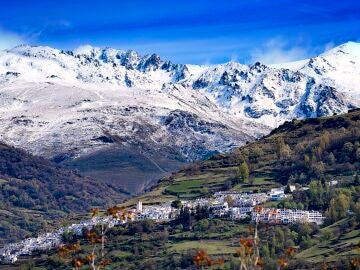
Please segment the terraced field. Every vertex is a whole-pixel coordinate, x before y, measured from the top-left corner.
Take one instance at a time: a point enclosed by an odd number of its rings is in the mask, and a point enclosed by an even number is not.
[[[331,261],[336,261],[347,256],[352,255],[357,255],[360,257],[360,229],[354,229],[350,231],[345,233],[341,233],[341,229],[349,220],[349,217],[327,227],[321,228],[317,236],[319,243],[310,248],[303,251],[297,255],[297,258],[301,258],[311,262],[317,263],[322,262],[325,260],[328,262]],[[328,238],[330,239],[323,239]]]

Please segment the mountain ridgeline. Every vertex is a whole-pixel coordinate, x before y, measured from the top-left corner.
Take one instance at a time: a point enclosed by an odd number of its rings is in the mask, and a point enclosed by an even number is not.
[[[360,75],[360,44],[353,42],[348,42],[313,58],[298,62],[270,66],[259,63],[246,65],[234,62],[205,66],[178,64],[163,60],[156,54],[142,56],[137,52],[107,48],[103,49],[87,46],[71,51],[67,51],[41,46],[20,46],[0,52],[0,140],[10,145],[23,148],[33,154],[45,157],[72,168],[76,168],[100,181],[113,184],[120,188],[128,189],[134,195],[152,184],[158,175],[163,176],[178,169],[185,163],[204,159],[216,152],[223,153],[269,133],[274,128],[285,121],[301,118],[312,118],[342,113],[359,106],[358,79]],[[131,165],[126,160],[129,154],[132,159]]]

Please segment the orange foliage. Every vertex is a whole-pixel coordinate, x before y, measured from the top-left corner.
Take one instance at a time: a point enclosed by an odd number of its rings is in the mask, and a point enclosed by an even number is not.
[[[208,267],[216,265],[223,265],[224,263],[224,259],[222,258],[217,259],[213,259],[203,250],[199,250],[196,255],[196,256],[193,257],[193,261],[196,266],[199,267]]]
[[[104,266],[110,265],[112,261],[109,259],[105,258],[101,260],[99,264],[99,265]]]
[[[77,243],[68,244],[60,246],[58,251],[59,251],[60,256],[64,257],[79,250],[80,250],[80,241],[75,242]]]
[[[286,254],[290,257],[294,256],[294,255],[296,252],[296,248],[292,247],[288,247],[286,251]]]
[[[99,208],[92,208],[90,211],[91,216],[94,217],[98,215],[99,213]]]
[[[86,236],[85,234],[86,239],[90,241],[90,242],[94,244],[97,243],[101,243],[102,241],[102,237],[97,235],[97,233],[93,230],[86,232]]]
[[[281,269],[288,265],[288,263],[286,259],[287,258],[282,257],[278,259],[277,262],[278,265],[280,269]]]
[[[83,260],[79,259],[73,259],[72,263],[74,267],[79,268],[77,267],[81,267],[85,264]]]
[[[248,225],[248,230],[249,234],[253,234],[255,229],[254,228],[252,225]]]
[[[199,267],[202,266],[211,266],[211,259],[209,255],[203,250],[199,250],[197,253],[197,254],[193,259],[194,264]]]
[[[360,259],[352,259],[351,261],[351,265],[355,268],[360,267]]]
[[[109,208],[108,208],[106,212],[107,215],[112,216],[115,218],[116,218],[118,213],[123,211],[124,209],[124,207],[114,206]]]
[[[237,250],[237,254],[241,257],[242,256],[249,256],[253,254],[254,252],[254,240],[252,239],[245,239],[241,238],[240,241],[240,245],[241,247]]]
[[[262,258],[260,256],[257,261],[256,266],[260,267],[262,269],[264,266],[264,262]]]
[[[86,258],[87,262],[91,262],[95,260],[96,259],[96,255],[94,254],[90,254],[86,256]]]

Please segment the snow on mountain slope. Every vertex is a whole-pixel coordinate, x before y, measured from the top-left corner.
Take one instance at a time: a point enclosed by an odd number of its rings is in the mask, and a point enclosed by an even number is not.
[[[300,69],[300,71],[308,74],[325,84],[327,84],[336,88],[342,93],[346,95],[349,99],[354,102],[356,106],[360,106],[360,93],[359,89],[360,67],[360,43],[349,42],[332,49],[314,58],[310,59],[306,65]]]
[[[188,72],[186,66],[178,65],[163,61],[156,55],[141,57],[134,51],[119,51],[112,49],[82,48],[81,54],[44,47],[21,46],[1,53],[0,60],[1,88],[1,140],[27,149],[36,154],[40,154],[53,158],[59,156],[76,157],[108,144],[100,139],[106,133],[119,137],[123,144],[152,145],[148,151],[154,151],[164,145],[173,145],[180,158],[186,160],[196,160],[213,151],[226,151],[235,146],[266,132],[269,128],[243,121],[223,113],[217,106],[200,93],[174,83]]]
[[[269,65],[269,67],[280,69],[279,68],[289,69],[295,71],[301,68],[306,64],[308,63],[309,59],[303,59],[305,60],[301,60],[290,62],[281,63],[273,64]]]
[[[59,161],[86,155],[107,147],[115,142],[148,156],[151,163],[151,155],[160,152],[184,161],[202,158],[215,151],[225,151],[267,133],[272,128],[287,120],[295,118],[314,117],[339,113],[359,105],[358,79],[360,74],[360,43],[347,43],[310,60],[293,63],[288,63],[284,66],[267,66],[260,63],[245,65],[233,62],[218,65],[202,66],[177,64],[163,60],[156,54],[141,56],[137,52],[84,46],[73,51],[65,51],[47,47],[20,46],[0,52],[0,140]]]

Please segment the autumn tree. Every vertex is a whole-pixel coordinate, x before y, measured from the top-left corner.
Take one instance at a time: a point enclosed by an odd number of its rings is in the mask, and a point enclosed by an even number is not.
[[[224,199],[225,202],[227,202],[229,207],[232,207],[234,205],[234,201],[235,202],[233,197],[229,195],[227,195]]]
[[[360,221],[360,200],[359,200],[354,204],[353,209],[355,216],[356,219],[359,223]]]
[[[195,256],[193,258],[193,262],[198,268],[202,269],[209,268],[213,266],[220,266],[224,264],[224,258],[214,259],[204,250],[199,250]]]
[[[278,159],[285,158],[287,158],[291,156],[292,154],[292,152],[289,146],[289,145],[286,144],[283,137],[278,137],[276,143],[276,152]]]
[[[324,150],[328,148],[330,143],[330,135],[328,131],[326,131],[320,136],[319,141],[319,147]]]
[[[69,255],[73,257],[72,264],[76,270],[84,266],[90,267],[90,269],[95,270],[99,270],[112,262],[106,257],[105,249],[106,235],[109,229],[112,227],[109,221],[111,218],[119,220],[124,220],[131,219],[133,214],[129,211],[122,207],[115,206],[107,209],[102,217],[98,208],[92,208],[90,212],[92,218],[98,219],[97,226],[89,230],[87,229],[83,230],[84,237],[91,245],[89,253],[82,257],[75,256],[80,249],[80,241],[60,246],[59,251],[59,255],[63,257]]]
[[[256,160],[264,154],[263,150],[258,146],[256,146],[251,150],[251,154],[250,157],[255,160]]]
[[[344,193],[337,193],[330,201],[330,205],[326,213],[327,218],[333,223],[347,216],[347,211],[348,211],[350,207],[350,198]]]

